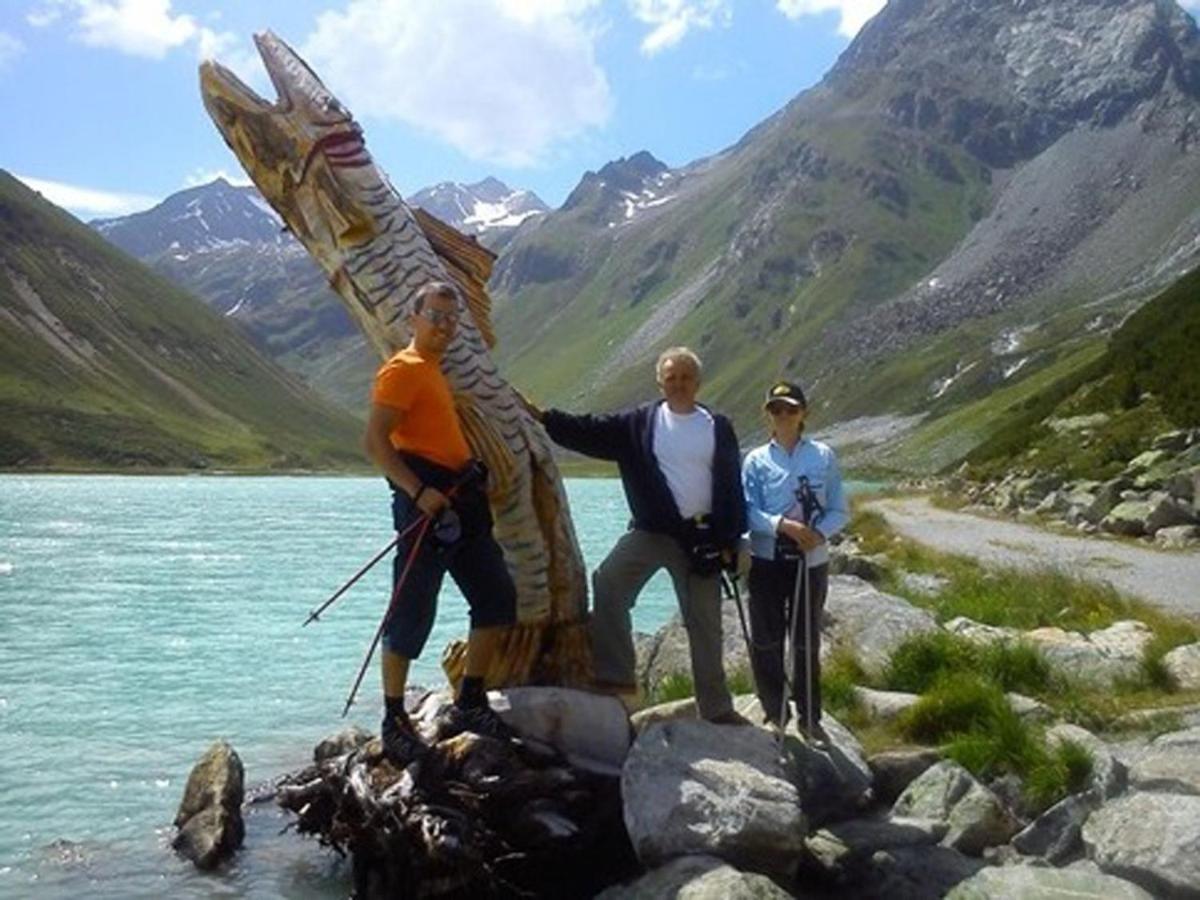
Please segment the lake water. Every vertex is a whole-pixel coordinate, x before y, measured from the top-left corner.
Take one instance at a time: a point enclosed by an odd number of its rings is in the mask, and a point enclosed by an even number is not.
[[[313,841],[280,832],[287,820],[268,803],[250,809],[245,846],[229,868],[204,876],[169,851],[170,827],[192,764],[215,738],[229,739],[245,763],[248,786],[305,765],[317,741],[342,727],[341,709],[390,593],[389,564],[381,563],[316,624],[301,629],[303,618],[390,540],[390,495],[380,478],[0,476],[0,897],[342,897],[348,893],[347,867]],[[628,515],[619,481],[581,478],[567,483],[582,554],[592,570],[624,529]],[[413,663],[411,682],[442,683],[438,661],[443,645],[466,632],[466,606],[448,578],[436,627],[423,658]],[[666,622],[676,607],[668,578],[660,572],[634,609],[635,628],[650,632]],[[348,720],[375,732],[380,716],[378,666],[373,663]]]

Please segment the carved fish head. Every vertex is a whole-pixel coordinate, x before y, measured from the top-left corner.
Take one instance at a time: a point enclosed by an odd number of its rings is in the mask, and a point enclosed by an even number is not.
[[[233,72],[214,61],[205,61],[199,69],[203,101],[218,130],[267,201],[280,213],[293,232],[313,252],[324,256],[334,249],[361,244],[376,233],[373,218],[357,200],[360,185],[380,177],[365,147],[361,128],[297,53],[272,32],[254,35],[256,45],[278,95],[277,102],[269,103],[244,84]]]

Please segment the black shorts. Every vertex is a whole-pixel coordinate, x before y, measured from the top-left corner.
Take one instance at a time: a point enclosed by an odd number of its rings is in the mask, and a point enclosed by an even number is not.
[[[453,499],[452,506],[459,520],[457,540],[440,540],[433,527],[428,528],[410,568],[385,629],[384,644],[389,651],[407,659],[417,659],[420,655],[434,624],[438,596],[444,576],[448,571],[469,604],[471,629],[515,624],[516,618],[516,590],[500,547],[492,535],[490,511],[482,483],[473,483],[460,489]],[[402,532],[421,515],[405,491],[393,490],[393,518],[397,532]],[[393,589],[402,572],[422,526],[417,526],[398,546],[393,568]]]

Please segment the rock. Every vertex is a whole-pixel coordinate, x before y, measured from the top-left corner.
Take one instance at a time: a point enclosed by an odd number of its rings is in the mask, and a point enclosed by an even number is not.
[[[627,712],[620,700],[614,696],[560,687],[517,687],[489,693],[489,701],[496,712],[523,737],[536,739],[551,745],[564,754],[571,763],[584,768],[619,769],[624,763],[633,736]]]
[[[950,761],[943,761],[930,768],[909,785],[892,807],[892,816],[945,820],[950,826],[942,844],[970,855],[978,855],[984,848],[1006,843],[1019,829],[1018,822],[993,793],[977,781],[962,766]]]
[[[1041,857],[1057,865],[1065,862],[1082,849],[1081,830],[1089,815],[1100,803],[1099,794],[1092,792],[1068,796],[1049,808],[1033,822],[1012,838],[1012,845],[1022,854]]]
[[[244,794],[244,768],[235,750],[226,741],[216,741],[205,753],[191,770],[174,824],[179,829],[172,842],[174,849],[201,869],[212,869],[241,846],[244,835],[244,823],[240,812]]]
[[[1133,786],[1142,790],[1200,795],[1200,726],[1159,736],[1150,745],[1134,755],[1130,760],[1129,779]]]
[[[1156,545],[1168,549],[1189,549],[1200,545],[1200,526],[1194,525],[1180,525],[1159,529],[1154,535]]]
[[[1195,502],[1200,498],[1200,467],[1193,467],[1184,471],[1173,474],[1165,485],[1165,489],[1172,498],[1194,506]]]
[[[952,887],[972,876],[984,867],[985,863],[944,846],[920,846],[896,848],[877,852],[867,863],[861,866],[852,891],[846,891],[843,895],[859,899],[874,898],[881,900],[924,900],[945,896]]]
[[[1000,642],[1014,642],[1020,640],[1024,634],[1019,630],[1011,627],[986,625],[965,617],[960,616],[947,621],[943,626],[946,631],[976,643],[985,645]]]
[[[892,721],[905,711],[913,706],[919,699],[918,695],[904,692],[884,691],[857,686],[853,689],[855,696],[864,711],[874,719],[884,722]]]
[[[1171,459],[1171,454],[1164,449],[1153,449],[1144,452],[1133,458],[1126,466],[1126,473],[1133,474],[1145,471]]]
[[[668,897],[686,900],[785,900],[791,896],[767,877],[759,874],[743,873],[719,859],[711,856],[685,856],[671,861],[643,876],[631,884],[613,886],[596,895],[596,900],[657,900]]]
[[[918,749],[881,752],[870,757],[867,762],[873,776],[873,794],[882,803],[893,803],[916,778],[941,760],[941,752],[936,749]]]
[[[935,596],[943,591],[950,582],[948,578],[934,574],[903,571],[899,574],[899,579],[904,588],[914,593],[929,596]]]
[[[1179,689],[1184,690],[1200,690],[1200,642],[1177,647],[1166,654],[1163,659],[1164,666]]]
[[[1110,801],[1091,815],[1083,828],[1083,841],[1089,856],[1106,872],[1132,881],[1156,896],[1171,897],[1200,897],[1200,797],[1183,794],[1135,792]]]
[[[372,739],[372,735],[357,725],[352,725],[324,739],[315,746],[313,756],[315,763],[320,763],[327,759],[338,757],[364,746]]]
[[[1176,430],[1158,435],[1151,444],[1151,451],[1164,451],[1168,454],[1180,454],[1190,446],[1190,432],[1186,430]]]
[[[800,804],[800,796],[778,756],[776,740],[767,731],[754,727],[719,726],[704,722],[675,721],[651,724],[636,739],[620,776],[626,827],[636,853],[645,866],[654,867],[673,857],[693,854],[718,856],[741,868],[789,877],[794,873],[806,830],[806,820]]]
[[[1045,516],[1060,516],[1067,512],[1071,505],[1066,495],[1061,491],[1054,490],[1047,494],[1035,508],[1037,514]]]
[[[1122,492],[1129,487],[1132,482],[1124,477],[1119,477],[1101,485],[1095,492],[1091,504],[1082,510],[1083,519],[1097,526],[1120,502]]]
[[[644,670],[640,670],[640,681],[647,692],[652,692],[663,680],[672,675],[691,676],[691,660],[687,633],[680,616],[677,612],[657,633],[653,649],[649,651]],[[727,676],[739,671],[750,672],[749,658],[736,604],[732,603],[722,603],[722,628],[725,671]]]
[[[871,673],[881,672],[886,666],[893,651],[910,636],[934,631],[939,627],[931,613],[916,607],[901,598],[881,592],[861,579],[850,576],[832,576],[825,611],[826,625],[823,642],[826,648],[845,647],[854,653],[865,670]]]
[[[806,848],[813,861],[829,877],[844,881],[851,877],[853,871],[880,850],[937,844],[946,835],[948,827],[945,821],[895,818],[890,820],[884,819],[855,819],[836,824],[813,833],[806,841]]]
[[[1013,692],[1008,692],[1006,696],[1012,709],[1022,718],[1038,722],[1047,722],[1053,720],[1054,714],[1050,707],[1038,700]]]
[[[1036,629],[1025,633],[1024,637],[1041,651],[1051,665],[1081,680],[1098,685],[1108,685],[1119,679],[1133,677],[1139,672],[1146,649],[1153,639],[1153,632],[1140,621],[1126,620],[1087,635],[1051,627]]]
[[[630,718],[630,723],[636,735],[640,734],[646,727],[657,722],[684,720],[698,720],[699,716],[696,702],[694,697],[667,702],[643,709],[633,714]]]
[[[888,566],[887,557],[880,555],[866,555],[854,553],[840,553],[836,552],[831,554],[829,571],[831,575],[843,575],[856,577],[872,583],[876,583],[882,580]]]
[[[946,896],[946,900],[1059,900],[1085,900],[1090,897],[1099,900],[1152,900],[1152,896],[1134,884],[1114,876],[1082,869],[1059,869],[1015,865],[984,868],[969,879],[958,884]]]
[[[1146,532],[1151,535],[1155,535],[1160,531],[1166,528],[1181,526],[1192,525],[1196,524],[1196,517],[1193,512],[1190,504],[1175,499],[1165,494],[1156,494],[1151,498],[1154,508],[1146,521]]]
[[[824,750],[807,743],[797,735],[795,722],[789,724],[790,739],[784,745],[795,768],[795,782],[800,792],[801,804],[810,822],[820,824],[836,818],[846,818],[854,815],[870,801],[873,776],[864,758],[862,748],[853,734],[828,713],[823,713],[820,724],[829,738],[828,745]]]
[[[1153,507],[1149,501],[1125,500],[1114,507],[1103,519],[1100,523],[1101,528],[1109,533],[1135,537],[1144,535],[1146,531],[1146,521],[1153,511]]]
[[[1087,730],[1075,725],[1063,723],[1046,730],[1047,743],[1053,747],[1067,740],[1086,749],[1092,757],[1092,771],[1088,784],[1088,789],[1094,791],[1101,800],[1106,800],[1123,793],[1128,784],[1128,770],[1125,764],[1116,758],[1104,742]]]

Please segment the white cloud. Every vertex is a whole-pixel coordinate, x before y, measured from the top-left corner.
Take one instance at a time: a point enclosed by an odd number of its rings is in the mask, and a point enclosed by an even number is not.
[[[639,21],[653,27],[642,41],[641,50],[645,55],[651,56],[678,43],[693,29],[710,29],[716,26],[727,26],[732,18],[731,0],[627,0],[631,14]]]
[[[20,40],[5,32],[0,31],[0,72],[4,69],[19,56],[24,52],[25,46]]]
[[[120,216],[147,209],[157,204],[160,198],[139,194],[111,192],[19,175],[15,175],[18,179],[33,190],[38,192],[51,202],[76,213],[104,216]]]
[[[777,0],[777,7],[783,14],[792,19],[829,12],[837,12],[839,16],[838,32],[844,36],[851,38],[855,36],[865,23],[885,6],[886,0]]]
[[[193,16],[172,12],[172,0],[41,0],[41,4],[26,15],[27,22],[36,27],[47,27],[64,18],[71,24],[74,37],[86,45],[111,49],[130,55],[153,59],[163,59],[171,50],[192,45],[200,57],[204,58],[229,49],[237,43],[236,37],[228,32],[219,33],[198,24]],[[246,54],[238,61],[244,63]]]
[[[341,10],[323,13],[301,52],[329,87],[359,116],[406,122],[433,135],[471,157],[506,165],[533,165],[554,145],[607,122],[613,103],[608,81],[594,58],[597,29],[590,16],[593,0],[353,0]]]

